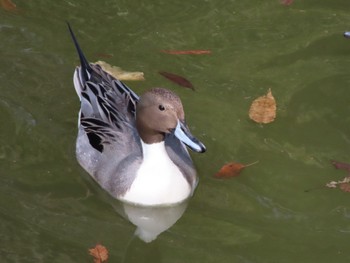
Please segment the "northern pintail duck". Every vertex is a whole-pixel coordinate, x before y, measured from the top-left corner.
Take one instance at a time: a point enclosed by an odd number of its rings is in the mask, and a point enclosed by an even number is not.
[[[142,205],[162,205],[179,203],[192,195],[198,181],[193,163],[185,145],[194,151],[201,153],[205,151],[205,146],[191,134],[185,122],[185,117],[183,108],[180,98],[170,90],[159,88],[154,88],[146,92],[140,97],[123,83],[106,72],[99,65],[89,63],[82,52],[71,27],[67,24],[79,56],[81,65],[75,69],[73,80],[75,88],[81,103],[78,124],[78,133],[76,145],[76,155],[80,164],[93,178],[104,189],[117,199]]]

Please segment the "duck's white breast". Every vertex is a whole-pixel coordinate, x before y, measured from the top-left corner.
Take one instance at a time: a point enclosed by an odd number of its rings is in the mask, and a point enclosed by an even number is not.
[[[146,144],[142,142],[143,154],[143,161],[138,171],[135,179],[131,186],[124,196],[120,198],[126,201],[146,205],[153,205],[172,204],[180,202],[188,198],[191,193],[191,189],[189,184],[177,166],[172,162],[167,153],[163,142],[151,144]]]

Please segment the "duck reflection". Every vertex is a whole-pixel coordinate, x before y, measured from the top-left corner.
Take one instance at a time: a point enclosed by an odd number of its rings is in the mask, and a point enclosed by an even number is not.
[[[181,217],[187,208],[188,202],[186,201],[181,203],[169,206],[163,206],[151,207],[139,206],[132,204],[119,202],[113,206],[119,214],[136,226],[135,235],[139,237],[142,240],[147,243],[151,242],[157,238],[160,234],[168,229],[176,223]]]

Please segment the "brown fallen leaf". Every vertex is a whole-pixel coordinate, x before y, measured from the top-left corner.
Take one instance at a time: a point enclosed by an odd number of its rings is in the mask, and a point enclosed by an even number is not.
[[[258,161],[255,162],[247,165],[246,165],[239,163],[231,162],[224,165],[214,176],[215,177],[220,178],[224,178],[235,177],[239,176],[241,171],[245,168],[252,165],[256,164]]]
[[[120,67],[113,66],[103,61],[98,61],[94,63],[97,64],[101,66],[103,70],[104,70],[119,80],[124,81],[128,80],[137,81],[145,80],[143,72],[130,72],[122,70]]]
[[[0,4],[3,9],[7,11],[13,12],[17,12],[18,11],[16,5],[17,4],[15,4],[10,0],[0,0]]]
[[[273,122],[276,117],[276,103],[275,99],[272,94],[271,89],[269,89],[267,94],[259,97],[253,101],[250,107],[249,112],[249,118],[258,123],[263,123],[265,124]]]
[[[194,87],[190,81],[189,81],[185,78],[181,76],[171,73],[163,71],[160,71],[159,74],[170,80],[175,83],[181,86],[189,88],[193,90],[193,91],[195,90]]]
[[[93,248],[89,249],[89,254],[93,256],[94,258],[94,263],[101,263],[107,261],[108,257],[108,250],[102,245],[98,244]]]

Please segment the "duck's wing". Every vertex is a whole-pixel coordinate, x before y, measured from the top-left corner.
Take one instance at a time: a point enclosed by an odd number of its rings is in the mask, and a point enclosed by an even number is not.
[[[94,81],[87,81],[82,85],[77,86],[80,92],[81,107],[79,119],[79,124],[85,131],[92,147],[102,153],[105,147],[112,144],[117,150],[118,144],[124,144],[125,142],[132,143],[137,140],[137,133],[135,123],[136,105],[138,98],[136,94],[129,92],[132,91],[121,82],[102,70],[99,65],[90,64],[90,67],[94,70],[92,74]],[[76,79],[81,68],[77,67],[74,80],[74,84],[81,81]]]
[[[118,198],[121,195],[130,187],[136,175],[136,172],[142,160],[142,147],[135,123],[136,107],[139,97],[129,88],[123,83],[106,72],[98,65],[89,63],[83,53],[69,24],[67,24],[80,59],[81,66],[76,68],[73,79],[75,89],[81,101],[81,109],[79,113],[78,127],[79,127],[76,149],[77,159],[84,169],[105,189],[112,195]]]
[[[90,66],[96,71],[100,71],[101,75],[96,75],[103,80],[99,82],[88,81],[81,87],[79,86],[81,102],[81,109],[79,115],[79,129],[76,152],[79,162],[99,184],[113,196],[117,198],[128,190],[135,178],[138,169],[142,161],[142,147],[135,123],[135,114],[137,97],[131,94],[124,84],[103,72],[99,66],[91,64]],[[76,68],[76,72],[79,72],[80,68]]]
[[[73,79],[75,89],[81,101],[81,109],[79,115],[78,126],[83,128],[86,133],[90,143],[93,148],[102,153],[105,146],[117,143],[121,144],[120,140],[125,141],[129,136],[130,142],[136,141],[137,133],[135,124],[136,105],[140,98],[129,88],[123,83],[104,71],[100,65],[89,63],[82,51],[74,34],[69,24],[68,25],[69,30],[80,59],[81,66],[76,68]]]

